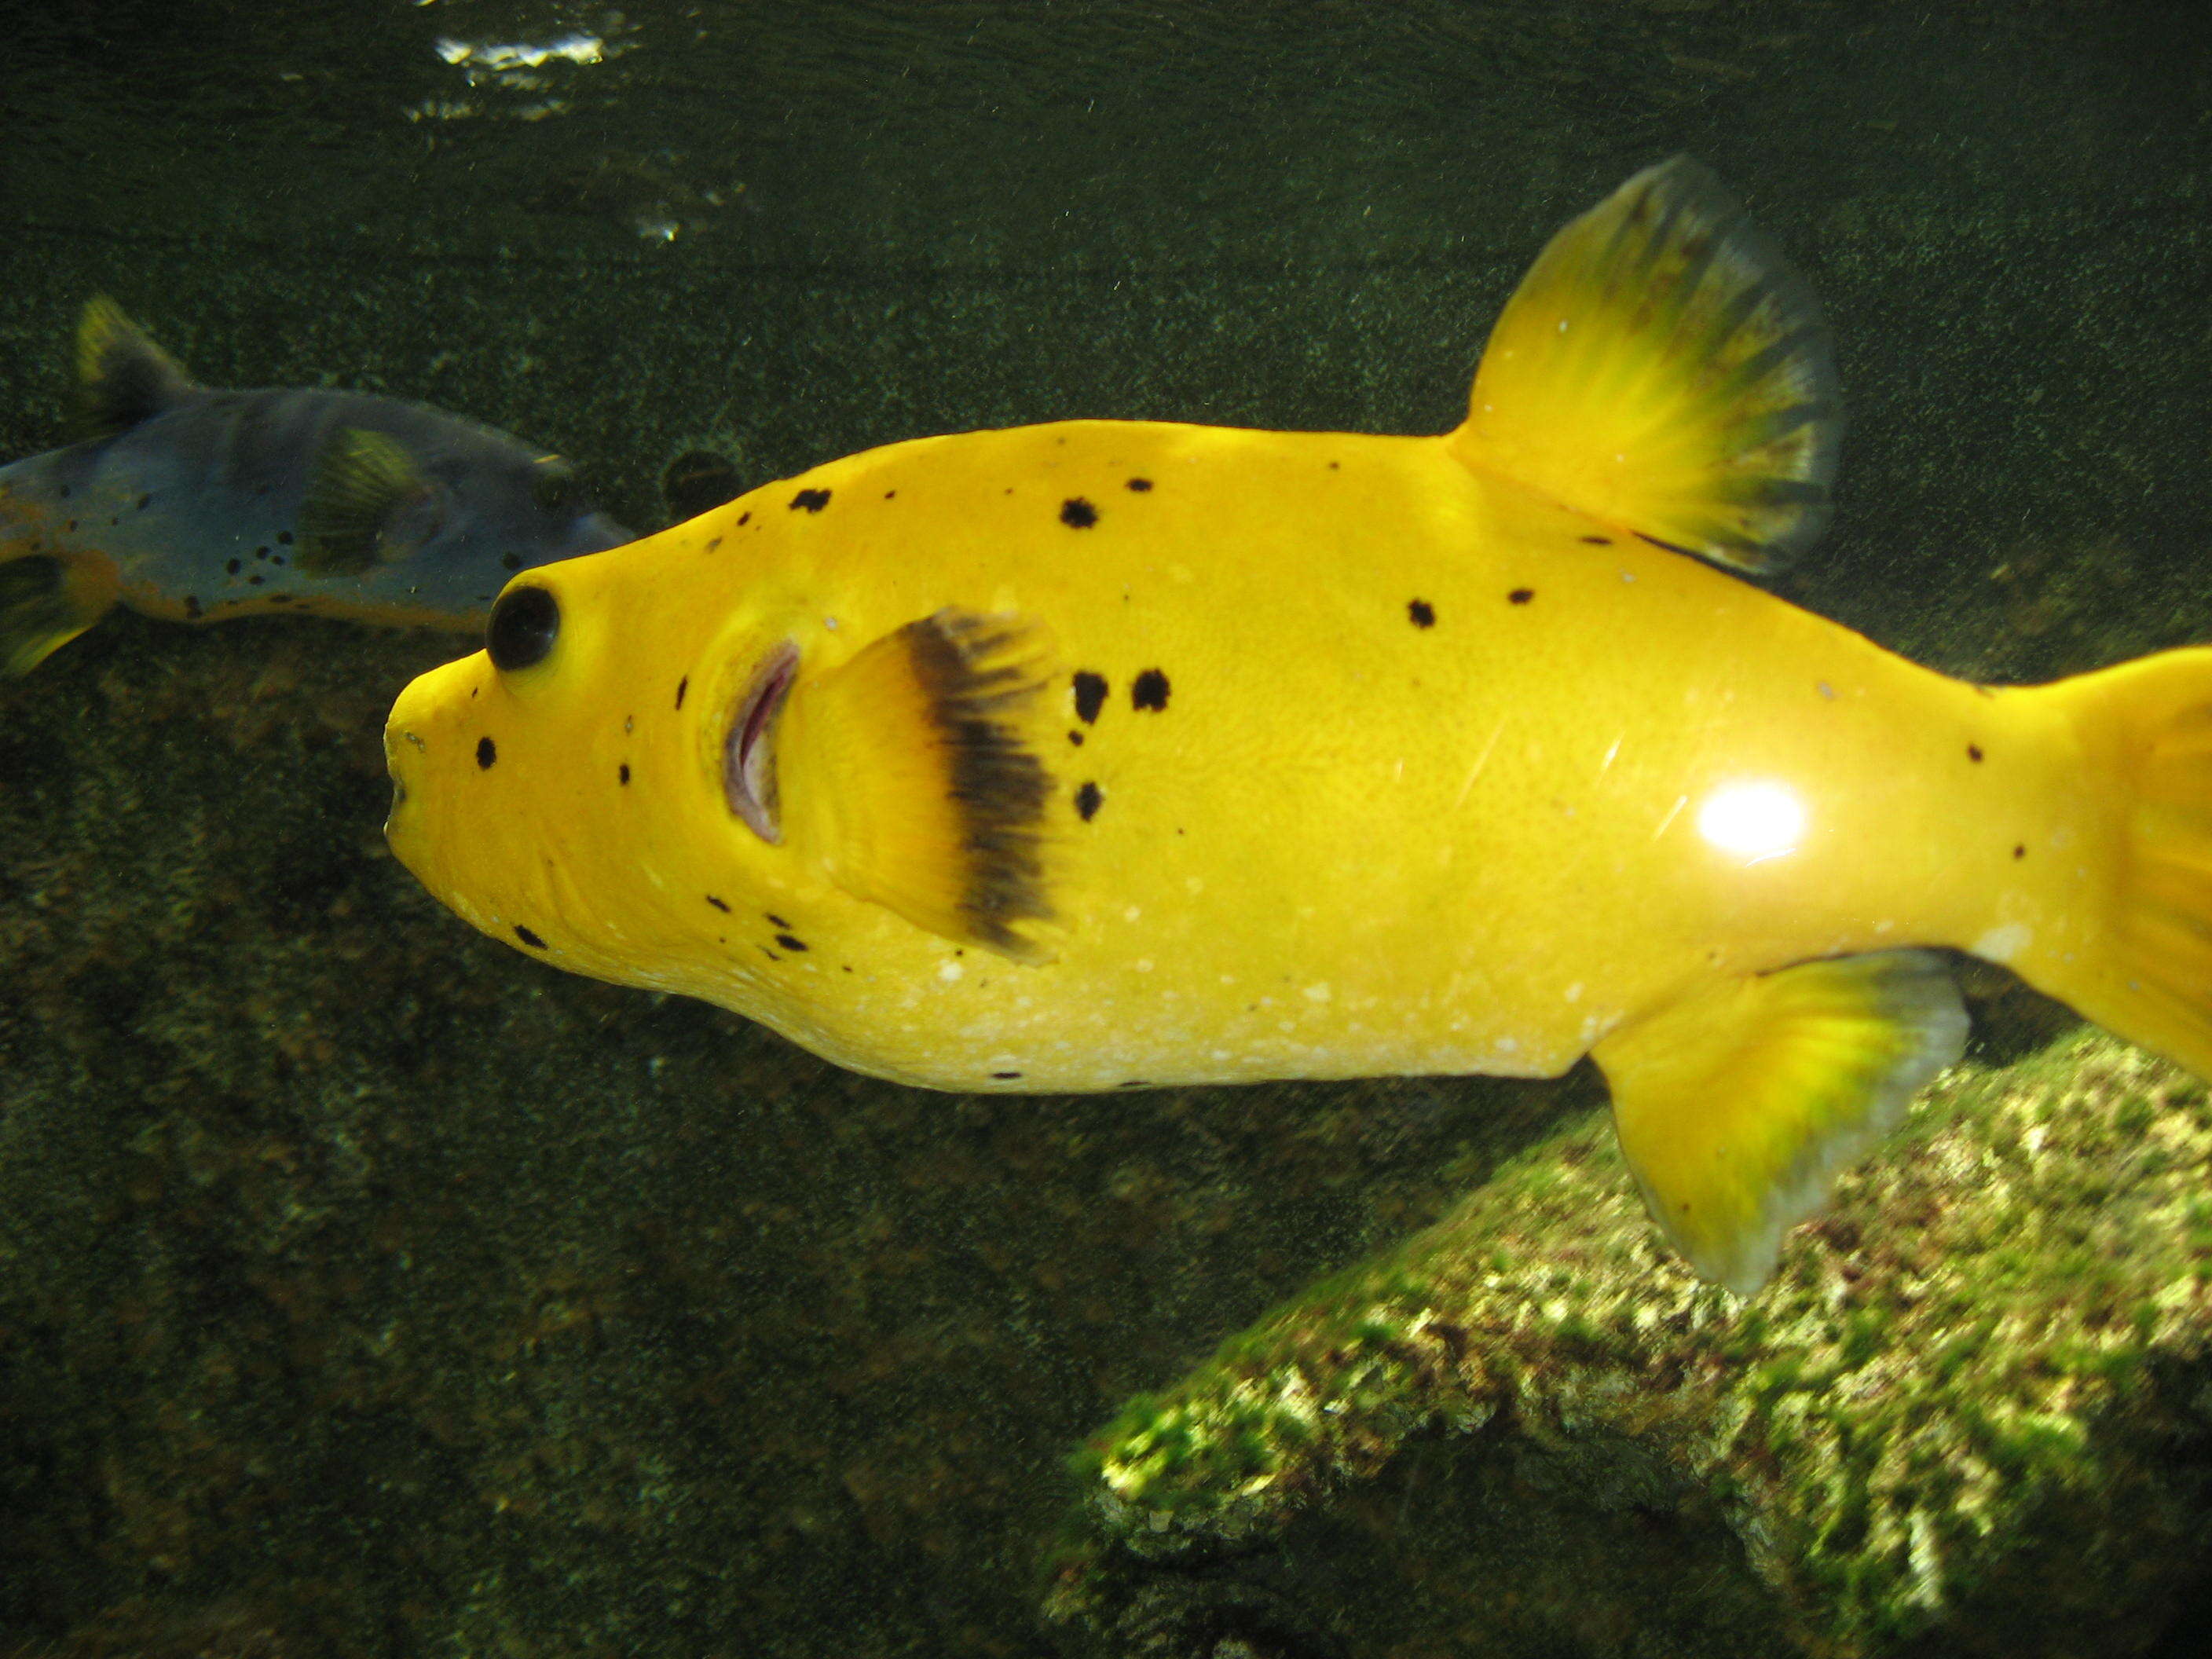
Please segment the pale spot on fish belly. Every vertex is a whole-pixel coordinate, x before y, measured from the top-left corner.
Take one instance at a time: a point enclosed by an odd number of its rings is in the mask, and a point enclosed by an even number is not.
[[[1972,955],[1999,963],[2008,963],[2033,944],[2033,929],[2022,923],[2012,923],[1993,928],[1984,933],[1968,947]]]
[[[938,977],[947,982],[957,981],[963,976],[964,969],[963,964],[956,960],[948,960],[941,964],[938,971]]]
[[[1332,994],[1331,987],[1326,982],[1321,982],[1305,988],[1304,994],[1308,1000],[1316,1004],[1326,1004],[1330,1000]]]

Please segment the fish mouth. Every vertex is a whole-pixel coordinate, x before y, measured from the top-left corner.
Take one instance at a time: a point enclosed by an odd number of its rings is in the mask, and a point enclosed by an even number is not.
[[[777,723],[799,664],[798,647],[787,641],[765,660],[735,712],[724,747],[723,780],[726,801],[733,812],[767,844],[781,843],[775,746]]]

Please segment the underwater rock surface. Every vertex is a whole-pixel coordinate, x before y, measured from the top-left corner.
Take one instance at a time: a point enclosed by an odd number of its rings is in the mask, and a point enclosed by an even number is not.
[[[1778,1279],[1748,1304],[1694,1279],[1657,1245],[1600,1112],[1532,1145],[1438,1224],[1270,1314],[1169,1391],[1134,1400],[1083,1455],[1087,1505],[1055,1565],[1048,1612],[1103,1654],[1378,1654],[2130,1653],[2145,1650],[2203,1573],[2212,1333],[2212,1113],[2203,1083],[2090,1029],[2009,1068],[1957,1067],[1921,1100],[1907,1130],[1844,1182],[1832,1210],[1789,1239]]]

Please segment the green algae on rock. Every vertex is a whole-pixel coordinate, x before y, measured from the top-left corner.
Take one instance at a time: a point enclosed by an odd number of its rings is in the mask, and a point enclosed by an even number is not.
[[[1168,1393],[1139,1398],[1078,1458],[1088,1510],[1055,1562],[1048,1614],[1109,1650],[1194,1651],[1231,1632],[1255,1653],[1395,1653],[1479,1640],[1480,1651],[1885,1654],[1908,1650],[2141,1651],[2190,1586],[2207,1522],[2200,1455],[2212,1291],[2212,1116],[2203,1084],[2091,1030],[2008,1069],[1947,1073],[1899,1139],[1844,1182],[1833,1212],[1790,1238],[1778,1281],[1749,1304],[1696,1283],[1657,1249],[1602,1122],[1587,1118],[1526,1151],[1437,1226],[1297,1297]],[[1605,1620],[1637,1606],[1635,1643]]]

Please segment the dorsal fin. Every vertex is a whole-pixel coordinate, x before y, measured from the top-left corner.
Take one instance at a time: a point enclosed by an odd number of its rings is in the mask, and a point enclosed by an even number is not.
[[[1022,718],[1048,678],[1050,650],[1042,628],[1024,618],[944,610],[873,641],[851,660],[792,690],[778,744],[778,796],[786,838],[795,853],[817,860],[837,885],[942,937],[1034,963],[1054,955],[1043,822],[1052,781],[1022,732]]]
[[[184,395],[198,389],[186,374],[106,295],[94,295],[83,308],[76,333],[77,426],[82,438],[107,437],[127,429],[174,404]]]
[[[302,572],[319,578],[353,574],[369,569],[390,555],[386,532],[396,511],[425,495],[431,487],[406,447],[387,434],[360,428],[339,427],[332,430],[315,455],[302,502],[295,563]]]
[[[1632,177],[1604,202],[1559,231],[1527,274],[1496,324],[1477,374],[1468,419],[1447,441],[1468,465],[1516,480],[1647,540],[1745,570],[1764,570],[1813,542],[1826,525],[1841,430],[1840,401],[1826,331],[1813,294],[1709,170],[1684,155]]]

